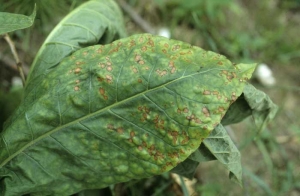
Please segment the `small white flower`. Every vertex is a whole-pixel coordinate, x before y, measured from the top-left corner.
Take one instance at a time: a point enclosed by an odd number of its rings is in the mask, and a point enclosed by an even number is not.
[[[275,85],[276,81],[271,70],[268,66],[268,65],[262,63],[261,65],[260,63],[256,69],[255,75],[258,80],[262,85],[267,86],[271,86]]]
[[[160,28],[159,30],[158,28],[158,33],[157,34],[164,37],[169,38],[171,37],[171,34],[169,29],[167,28]]]

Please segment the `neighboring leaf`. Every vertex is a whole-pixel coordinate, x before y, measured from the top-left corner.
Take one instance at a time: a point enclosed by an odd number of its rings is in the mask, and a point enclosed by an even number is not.
[[[200,162],[204,162],[213,160],[217,160],[216,159],[211,152],[207,149],[203,143],[201,143],[200,147],[190,155],[187,159],[180,163],[174,168],[171,171],[171,172],[176,173],[185,177],[192,179]]]
[[[278,109],[278,108],[272,101],[267,94],[261,91],[256,89],[255,87],[248,83],[245,87],[243,93],[230,107],[221,122],[224,126],[225,125],[236,123],[241,121],[245,118],[251,115],[253,116],[255,123],[259,130],[262,130],[270,120],[274,118]]]
[[[27,28],[31,26],[32,26],[33,23],[36,15],[36,7],[35,5],[33,12],[30,16],[27,16],[19,14],[8,13],[4,12],[0,12],[0,35],[3,34],[17,30]]]
[[[243,94],[230,106],[221,122],[221,124],[225,126],[226,125],[237,123],[243,120],[252,114],[252,111],[244,97],[244,94]]]
[[[242,175],[241,158],[239,150],[238,150],[225,129],[220,123],[210,134],[203,142],[203,143],[217,159],[220,162],[230,171],[230,173],[229,177],[241,185],[242,183]]]
[[[63,19],[53,30],[49,35],[41,47],[32,64],[26,83],[26,87],[27,91],[31,91],[36,85],[36,83],[32,81],[37,77],[43,77],[49,68],[58,65],[63,58],[70,55],[73,52],[84,47],[97,44],[106,44],[125,36],[125,26],[124,28],[122,13],[114,0],[93,0],[85,3],[74,10]]]
[[[198,167],[199,164],[200,163],[191,159],[188,158],[182,162],[176,166],[176,167],[171,170],[171,172],[175,173],[188,178],[191,179],[193,178],[197,167]]]
[[[249,84],[246,84],[243,92],[245,99],[247,102],[252,111],[252,115],[254,119],[255,123],[259,130],[263,130],[267,123],[274,118],[277,112],[278,108],[278,106],[274,104],[268,95],[261,91],[256,89],[253,85]]]
[[[208,52],[189,44],[161,37],[144,34],[122,39],[105,46],[92,46],[77,51],[65,59],[57,66],[49,69],[47,74],[35,81],[36,88],[28,92],[22,104],[10,119],[1,135],[0,146],[0,186],[3,195],[33,193],[43,195],[69,195],[84,189],[102,188],[115,183],[157,175],[170,170],[183,161],[198,148],[200,144],[219,123],[228,108],[241,94],[246,83],[245,78],[250,78],[255,66],[243,64],[234,65],[223,56],[212,52]]]
[[[216,160],[216,158],[204,144],[205,143],[201,143],[200,147],[193,153],[191,155],[189,158],[195,161],[201,162],[205,162],[209,161]]]

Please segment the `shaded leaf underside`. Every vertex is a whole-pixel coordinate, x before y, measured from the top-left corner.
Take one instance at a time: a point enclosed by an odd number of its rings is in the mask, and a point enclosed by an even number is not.
[[[1,135],[0,146],[0,164],[1,190],[10,190],[5,194],[14,193],[34,192],[53,195],[70,194],[86,189],[101,188],[115,183],[152,176],[170,170],[189,156],[219,123],[228,108],[241,94],[247,79],[251,76],[255,66],[242,64],[234,65],[223,56],[209,52],[182,42],[145,34],[132,36],[103,46],[92,46],[77,51],[69,57],[64,59],[58,66],[50,68],[43,78],[36,82],[36,86],[29,91],[23,102]]]

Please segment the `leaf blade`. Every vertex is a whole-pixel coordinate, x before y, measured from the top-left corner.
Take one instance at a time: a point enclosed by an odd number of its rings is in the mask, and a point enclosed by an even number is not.
[[[88,46],[98,44],[106,44],[111,42],[116,39],[121,38],[125,36],[125,28],[122,22],[123,18],[120,10],[116,3],[112,0],[92,0],[83,4],[71,12],[54,28],[45,41],[38,52],[31,66],[30,72],[27,78],[26,85],[25,87],[30,90],[30,83],[37,77],[44,74],[50,68],[57,65],[62,59],[78,49]]]
[[[239,184],[242,185],[242,175],[241,156],[239,150],[238,150],[225,129],[220,123],[203,142],[203,143],[217,159],[220,162],[230,171],[229,177]]]
[[[242,93],[245,81],[239,81],[250,74],[249,67],[254,71],[254,65],[239,65],[235,66],[224,57],[201,49],[182,42],[145,34],[122,39],[105,46],[92,46],[77,51],[39,80],[36,89],[28,92],[23,103],[7,125],[5,130],[1,135],[0,146],[8,149],[0,152],[0,174],[8,168],[15,173],[2,174],[1,182],[8,181],[7,175],[13,175],[18,185],[6,184],[8,190],[20,193],[34,191],[38,191],[42,194],[71,194],[83,189],[101,188],[114,183],[126,181],[130,179],[147,177],[168,171],[185,159],[198,148],[201,142],[220,121],[231,103]],[[17,180],[17,176],[22,176],[21,180]],[[90,179],[86,183],[81,179]],[[48,184],[53,184],[50,191]]]
[[[0,35],[3,34],[18,30],[22,29],[27,28],[33,25],[36,14],[36,4],[32,13],[30,16],[20,15],[22,14],[16,14],[10,13],[0,12]]]

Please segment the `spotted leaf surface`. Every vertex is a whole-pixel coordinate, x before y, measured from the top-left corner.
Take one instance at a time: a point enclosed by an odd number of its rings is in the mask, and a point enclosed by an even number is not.
[[[122,14],[117,4],[114,0],[90,0],[80,6],[68,14],[51,32],[41,47],[32,64],[26,83],[26,93],[32,90],[32,89],[36,84],[37,80],[45,74],[45,71],[51,67],[56,66],[64,57],[68,56],[73,52],[81,48],[97,44],[106,44],[125,36],[125,27],[124,27]]]
[[[69,195],[84,189],[92,189],[104,187],[112,184],[138,178],[143,178],[163,173],[175,167],[197,149],[201,143],[220,122],[226,111],[242,92],[247,79],[251,76],[255,66],[243,64],[234,65],[225,57],[182,42],[145,34],[141,34],[119,40],[107,45],[91,46],[77,51],[63,60],[60,64],[49,69],[42,79],[36,83],[36,88],[27,93],[23,103],[10,120],[1,135],[0,146],[0,178],[2,195],[12,195],[33,192],[44,195]]]

